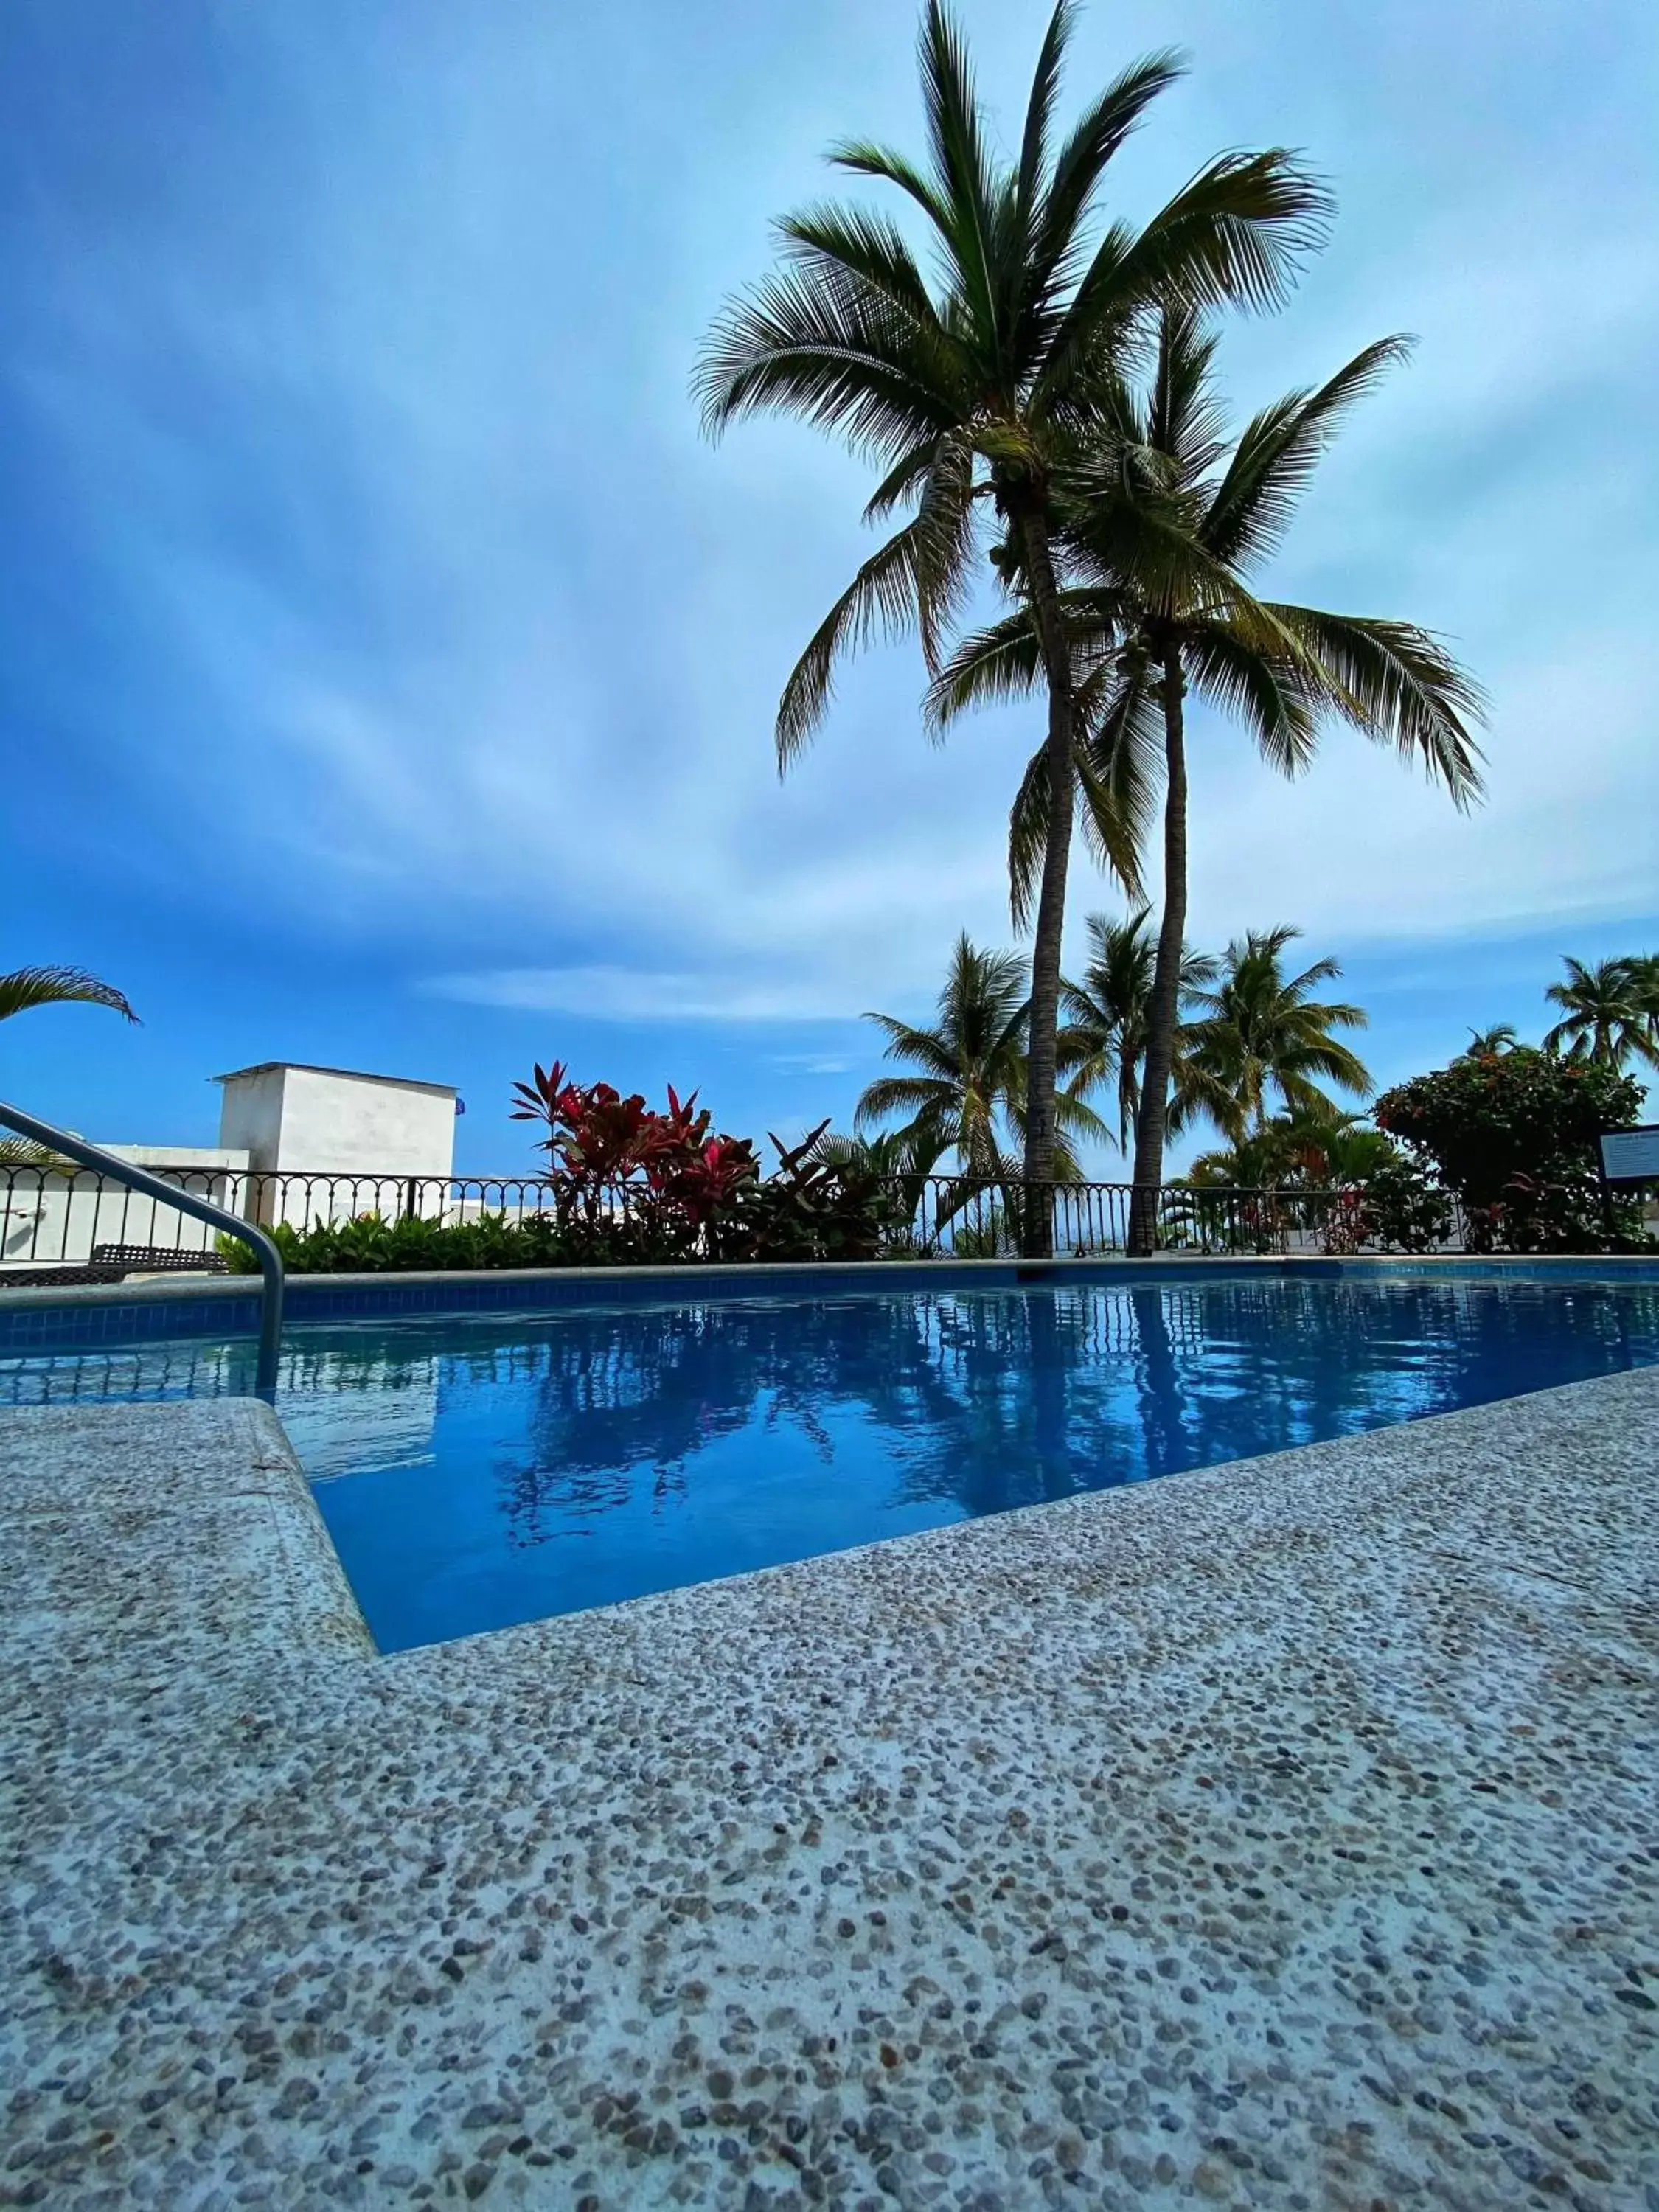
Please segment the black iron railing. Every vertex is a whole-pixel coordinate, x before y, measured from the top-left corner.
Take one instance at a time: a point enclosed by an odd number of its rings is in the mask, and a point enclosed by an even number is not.
[[[157,1208],[176,1225],[188,1220],[203,1239],[230,1238],[251,1251],[263,1280],[255,1386],[257,1394],[269,1398],[274,1392],[277,1376],[284,1297],[284,1267],[278,1247],[264,1228],[210,1195],[167,1181],[6,1103],[0,1101],[0,1129],[64,1164],[28,1167],[8,1163],[9,1176],[34,1175],[43,1187],[48,1176],[58,1176],[71,1184],[88,1177],[99,1188],[93,1205],[95,1228],[98,1200],[108,1188],[120,1192],[124,1204],[135,1199],[149,1205],[153,1222]],[[8,1198],[7,1224],[11,1221]]]
[[[364,1215],[453,1224],[494,1214],[517,1224],[556,1212],[556,1185],[538,1175],[415,1176],[395,1173],[158,1168],[129,1179],[61,1163],[0,1164],[0,1284],[72,1269],[87,1279],[198,1265],[217,1267],[219,1226],[179,1210],[175,1191],[256,1227],[336,1225]],[[1309,1255],[1399,1249],[1377,1234],[1357,1192],[1346,1190],[1202,1188],[1166,1184],[1156,1194],[1157,1247],[1164,1254]],[[1012,1256],[1021,1250],[1024,1194],[1020,1184],[933,1176],[895,1181],[883,1254],[959,1258]],[[1127,1182],[1090,1182],[1053,1185],[1048,1194],[1053,1250],[1060,1256],[1111,1255],[1128,1250],[1133,1189]],[[643,1194],[626,1185],[604,1194],[600,1209],[609,1219],[626,1221]],[[1462,1222],[1451,1208],[1449,1231],[1426,1249],[1451,1252],[1466,1249]]]

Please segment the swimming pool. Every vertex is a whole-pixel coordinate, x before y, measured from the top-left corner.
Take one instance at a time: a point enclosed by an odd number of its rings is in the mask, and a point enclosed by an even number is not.
[[[1116,1273],[1030,1285],[963,1282],[747,1296],[688,1294],[566,1308],[302,1326],[289,1336],[276,1404],[378,1644],[394,1650],[806,1557],[960,1520],[1390,1424],[1659,1360],[1659,1280],[1426,1279],[1355,1269],[1306,1276],[1255,1271],[1149,1280]],[[0,1358],[0,1402],[215,1394],[249,1388],[252,1350],[245,1343],[188,1340]]]

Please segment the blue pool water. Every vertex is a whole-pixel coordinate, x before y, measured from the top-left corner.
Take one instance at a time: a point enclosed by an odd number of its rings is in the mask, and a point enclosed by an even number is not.
[[[831,1551],[971,1517],[1378,1426],[1659,1360],[1659,1284],[1249,1274],[1157,1282],[1114,1278],[1035,1288],[931,1287],[703,1300],[302,1328],[290,1337],[277,1404],[374,1633],[384,1650],[425,1644]],[[248,1388],[248,1346],[177,1343],[0,1360],[0,1400],[203,1394]]]

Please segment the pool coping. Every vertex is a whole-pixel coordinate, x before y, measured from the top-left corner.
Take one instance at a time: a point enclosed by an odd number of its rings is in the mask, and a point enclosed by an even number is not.
[[[1113,1271],[1129,1279],[1149,1271],[1193,1268],[1209,1270],[1476,1270],[1603,1268],[1659,1268],[1659,1249],[1651,1253],[1589,1254],[1190,1254],[1164,1252],[1138,1258],[1121,1254],[970,1260],[949,1256],[866,1261],[711,1262],[532,1269],[380,1270],[362,1273],[290,1273],[286,1279],[289,1295],[303,1295],[307,1285],[330,1288],[575,1283],[742,1281],[778,1277],[794,1280],[937,1279],[945,1273],[1026,1280],[1043,1275]],[[258,1275],[171,1271],[165,1276],[113,1284],[23,1286],[9,1291],[0,1270],[0,1310],[48,1304],[82,1305],[258,1294]]]
[[[15,1690],[4,1717],[15,1911],[0,1926],[0,2045],[17,2090],[0,2116],[0,2173],[64,2212],[130,2193],[191,2209],[259,2182],[276,2204],[444,2198],[738,2211],[817,2173],[830,2201],[1173,2208],[1181,2203],[1639,2203],[1659,2179],[1643,2082],[1659,2055],[1652,1738],[1654,1559],[1632,1534],[1659,1505],[1659,1372],[1643,1370],[384,1658],[368,1654],[316,1541],[320,1524],[275,1414],[248,1402],[44,1410],[8,1421],[20,1609],[0,1609]]]

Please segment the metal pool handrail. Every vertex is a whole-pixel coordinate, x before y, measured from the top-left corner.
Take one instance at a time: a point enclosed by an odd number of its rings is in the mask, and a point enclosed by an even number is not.
[[[284,1269],[281,1254],[273,1239],[261,1229],[216,1205],[1,1100],[0,1126],[37,1142],[76,1164],[172,1206],[250,1247],[258,1260],[263,1280],[263,1296],[255,1384],[256,1395],[272,1397],[276,1382],[284,1294]]]

